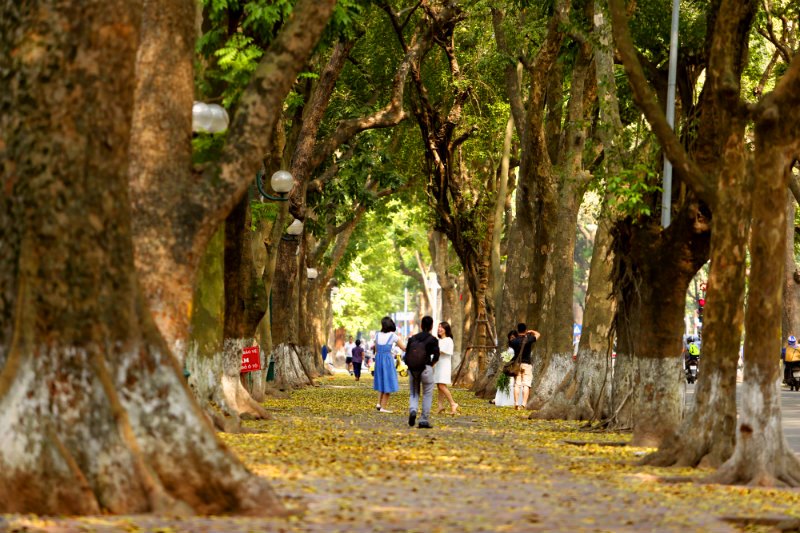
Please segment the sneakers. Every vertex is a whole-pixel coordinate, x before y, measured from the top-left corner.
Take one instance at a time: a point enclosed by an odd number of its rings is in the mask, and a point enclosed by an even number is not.
[[[380,408],[379,411],[381,413],[393,413],[393,411],[382,408]]]
[[[380,404],[376,404],[376,410],[379,411],[381,410],[381,406]]]
[[[417,414],[416,411],[411,411],[409,415],[408,424],[412,428],[415,424]]]
[[[418,428],[421,429],[430,429],[433,427],[430,423],[425,421],[421,421],[418,425]]]

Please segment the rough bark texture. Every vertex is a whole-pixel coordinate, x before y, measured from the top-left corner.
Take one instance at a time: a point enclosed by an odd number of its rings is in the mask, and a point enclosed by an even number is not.
[[[556,62],[564,35],[560,23],[567,18],[569,11],[569,2],[556,2],[556,11],[549,22],[547,34],[543,43],[529,67],[531,82],[526,108],[522,117],[522,102],[516,71],[510,72],[511,66],[506,69],[507,90],[515,115],[515,123],[522,145],[519,177],[516,194],[516,216],[509,231],[506,271],[503,289],[502,307],[498,312],[498,323],[505,328],[512,328],[519,322],[525,322],[534,327],[541,327],[534,323],[538,315],[530,316],[529,305],[540,306],[541,302],[534,293],[540,274],[536,272],[533,261],[534,247],[530,242],[538,230],[537,214],[542,210],[539,204],[537,183],[551,177],[549,157],[544,129],[545,124],[546,82]],[[499,48],[510,55],[510,51],[506,45],[499,10],[493,10],[495,34]]]
[[[717,206],[712,224],[711,263],[704,318],[702,368],[695,389],[694,402],[679,428],[663,442],[658,452],[645,459],[646,463],[664,466],[695,466],[701,464],[717,467],[731,455],[734,445],[736,413],[736,369],[744,316],[743,305],[746,257],[746,242],[749,229],[750,198],[746,192],[745,159],[746,153],[743,143],[744,124],[741,120],[738,128],[733,128],[725,149],[718,181]]]
[[[221,391],[225,404],[232,414],[260,418],[268,418],[267,412],[253,400],[248,390],[244,388],[240,375],[242,352],[243,348],[256,345],[254,338],[257,326],[266,313],[268,302],[262,279],[256,272],[253,259],[251,242],[252,238],[249,198],[246,194],[229,215],[225,222],[224,279],[225,304],[223,330],[223,363],[221,375]]]
[[[557,137],[550,142],[542,142],[547,136],[533,136],[531,146],[522,146],[539,156],[536,203],[537,211],[536,231],[532,236],[533,268],[538,280],[528,302],[529,326],[541,331],[542,337],[535,347],[533,384],[527,408],[538,409],[553,396],[558,386],[572,368],[572,327],[574,320],[572,309],[574,282],[573,262],[578,214],[580,203],[589,174],[583,171],[582,164],[589,116],[593,113],[593,102],[596,96],[596,81],[591,74],[592,51],[587,43],[580,47],[571,72],[571,89],[563,131],[553,132]],[[548,114],[548,122],[560,122],[556,108],[552,108]],[[557,141],[558,145],[554,159],[547,147]],[[526,127],[526,132],[538,126],[530,122]]]
[[[181,200],[186,197],[187,180],[191,179],[191,111],[194,94],[194,72],[193,67],[197,2],[190,0],[162,3],[155,0],[144,0],[141,41],[137,56],[136,73],[136,96],[131,137],[130,177],[135,257],[141,283],[157,325],[167,340],[173,353],[182,362],[185,354],[196,270],[210,235],[196,248],[193,242],[193,228],[179,222],[184,215]]]
[[[697,385],[694,404],[680,426],[662,442],[660,451],[647,458],[646,462],[663,465],[676,464],[693,466],[702,462],[717,466],[731,454],[734,435],[736,361],[743,320],[742,306],[744,287],[745,241],[749,225],[749,200],[746,183],[744,134],[746,123],[739,100],[741,74],[747,61],[747,38],[757,6],[756,2],[731,2],[723,1],[711,6],[708,19],[708,45],[709,67],[698,107],[699,118],[696,138],[689,163],[703,174],[692,186],[701,193],[708,183],[714,183],[714,195],[706,195],[714,215],[711,266],[704,331],[702,371]],[[645,86],[637,85],[634,77],[634,92],[644,101]],[[661,145],[668,146],[671,141],[660,136]],[[648,117],[652,124],[659,121],[660,117]]]
[[[800,463],[787,444],[782,431],[780,408],[780,369],[775,355],[780,349],[780,318],[782,311],[783,269],[786,243],[785,192],[788,185],[788,170],[800,152],[800,95],[796,89],[800,79],[800,56],[796,56],[775,90],[760,102],[756,116],[754,170],[755,183],[752,190],[753,220],[750,241],[751,262],[750,283],[746,313],[745,365],[741,407],[739,414],[736,444],[733,455],[711,479],[722,482],[761,485],[800,485]]]
[[[787,195],[786,212],[787,221],[786,228],[786,237],[784,281],[784,302],[782,320],[783,340],[789,337],[787,336],[800,334],[800,274],[795,253],[795,217],[797,201],[790,191]]]
[[[605,419],[611,414],[608,410],[611,388],[611,354],[613,343],[613,323],[615,304],[612,294],[611,276],[612,266],[610,229],[616,215],[613,210],[614,198],[609,194],[604,200],[594,241],[583,319],[576,318],[583,328],[575,366],[559,387],[557,392],[535,416],[546,419],[559,418],[583,420]],[[619,114],[613,59],[613,47],[610,24],[604,2],[595,0],[593,22],[597,40],[594,51],[594,58],[600,123],[596,125],[598,142],[603,146],[606,175],[613,175],[619,172],[622,166],[622,126]]]
[[[39,2],[35,8],[9,0],[2,5],[0,57],[8,83],[0,98],[3,165],[0,201],[0,315],[0,345],[0,512],[53,514],[169,512],[173,513],[280,512],[283,508],[267,484],[251,473],[221,444],[184,383],[175,360],[154,323],[135,274],[126,165],[133,105],[134,69],[139,23],[139,5],[135,2]]]
[[[290,389],[310,385],[313,381],[299,359],[300,353],[297,346],[299,309],[298,305],[299,299],[297,279],[298,275],[298,261],[296,253],[299,244],[298,240],[288,240],[289,236],[280,238],[272,295],[271,308],[272,339],[273,343],[271,359],[275,364],[275,385],[281,389]]]
[[[658,446],[663,438],[676,430],[680,423],[683,411],[682,376],[679,372],[685,295],[689,282],[705,261],[708,253],[708,222],[697,204],[686,204],[667,229],[662,231],[658,224],[646,218],[638,224],[622,221],[616,225],[614,237],[615,267],[613,276],[618,306],[616,328],[618,334],[617,365],[621,357],[631,357],[634,370],[633,409],[633,442],[637,445]],[[670,261],[656,260],[668,256]]]
[[[613,341],[612,326],[615,306],[611,294],[612,288],[610,278],[613,261],[610,255],[611,236],[609,231],[610,221],[608,215],[603,215],[596,234],[589,278],[583,327],[575,365],[560,385],[556,393],[534,416],[543,419],[592,420],[606,419],[610,415],[611,375],[611,350]]]

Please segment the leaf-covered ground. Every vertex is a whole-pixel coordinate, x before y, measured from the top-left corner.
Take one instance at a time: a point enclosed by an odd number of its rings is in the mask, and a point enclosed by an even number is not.
[[[494,406],[464,390],[453,391],[462,411],[459,415],[433,415],[431,431],[407,426],[407,390],[392,396],[392,415],[375,411],[376,396],[369,378],[357,384],[348,375],[320,379],[320,386],[294,392],[289,399],[267,401],[273,420],[250,423],[262,433],[220,436],[253,471],[269,479],[288,506],[299,512],[289,519],[255,519],[232,517],[177,519],[151,516],[62,518],[54,519],[14,516],[0,517],[0,529],[35,531],[320,531],[431,531],[770,531],[769,520],[800,516],[800,491],[774,490],[659,481],[660,476],[703,476],[703,471],[642,467],[634,464],[646,449],[603,445],[573,446],[563,441],[620,442],[628,435],[583,432],[577,423],[530,421],[526,413]],[[727,517],[751,518],[751,524],[723,521]]]

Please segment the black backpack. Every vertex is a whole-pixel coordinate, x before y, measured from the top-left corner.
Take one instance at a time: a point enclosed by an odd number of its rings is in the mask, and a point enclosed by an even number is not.
[[[410,372],[414,373],[415,376],[419,376],[425,369],[426,365],[430,365],[430,359],[426,349],[426,343],[417,339],[411,339],[406,352],[405,362]]]

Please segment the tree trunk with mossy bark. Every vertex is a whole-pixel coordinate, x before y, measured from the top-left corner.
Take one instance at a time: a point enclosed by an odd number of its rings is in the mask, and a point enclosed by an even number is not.
[[[745,241],[749,225],[749,187],[746,183],[744,135],[747,117],[739,98],[742,73],[747,63],[748,35],[758,6],[756,2],[722,1],[709,6],[707,48],[708,66],[697,113],[696,138],[692,146],[691,160],[681,149],[671,151],[670,159],[688,176],[691,187],[701,195],[714,213],[710,273],[704,330],[702,368],[695,391],[694,402],[682,423],[663,439],[659,451],[644,459],[646,463],[661,465],[719,465],[732,451],[736,413],[735,397],[736,363],[743,318],[742,303],[744,287]],[[628,33],[620,2],[612,2],[618,44],[639,106],[643,108],[666,151],[678,139],[664,128],[664,117],[660,110],[653,110],[654,99],[642,77]]]
[[[0,143],[6,170],[0,179],[0,249],[0,429],[0,512],[49,514],[224,513],[276,514],[285,510],[265,480],[253,475],[222,445],[182,379],[181,371],[153,320],[134,268],[127,163],[133,102],[134,68],[139,32],[139,3],[111,1],[102,3],[40,2],[35,10],[17,2],[4,2],[0,24],[0,62],[11,67],[8,89],[0,95]]]
[[[711,263],[704,320],[702,370],[698,377],[693,402],[678,429],[663,441],[658,451],[644,459],[646,464],[665,466],[718,466],[730,457],[734,445],[736,414],[736,376],[739,346],[744,318],[743,303],[745,284],[746,243],[750,225],[750,195],[746,192],[748,179],[745,172],[744,122],[739,120],[739,127],[733,127],[723,152],[718,180],[717,202],[712,223],[711,250]]]
[[[752,193],[753,222],[750,239],[751,269],[745,324],[747,332],[744,355],[745,365],[735,449],[731,458],[710,478],[718,482],[764,486],[781,485],[800,486],[800,462],[789,447],[782,430],[780,402],[780,368],[776,355],[781,349],[780,320],[782,309],[783,269],[786,243],[785,192],[788,186],[788,171],[800,152],[800,96],[796,89],[800,79],[800,56],[795,56],[788,70],[774,90],[758,104],[755,129],[754,182]]]
[[[795,240],[796,230],[795,223],[797,200],[793,193],[789,192],[786,205],[787,214],[784,283],[784,303],[782,321],[783,339],[786,340],[791,335],[800,336],[800,269],[798,265],[795,250]],[[793,169],[788,169],[790,179],[795,178],[791,174]]]
[[[583,327],[575,365],[553,396],[534,416],[541,419],[559,419],[589,421],[606,419],[610,413],[612,347],[613,341],[612,326],[615,304],[611,294],[611,284],[610,280],[612,260],[610,255],[611,235],[609,229],[611,223],[609,215],[601,215],[595,239],[589,277]]]
[[[267,297],[261,277],[256,273],[253,260],[251,241],[252,237],[249,195],[245,195],[229,215],[225,222],[224,275],[225,309],[224,314],[222,363],[220,381],[220,395],[230,414],[237,418],[269,418],[268,412],[251,397],[249,392],[243,385],[241,378],[242,357],[244,348],[256,346],[255,339],[256,328],[266,313]]]
[[[583,326],[575,364],[553,397],[534,415],[542,419],[603,420],[610,416],[612,354],[614,337],[613,324],[615,309],[615,301],[612,296],[611,274],[613,261],[611,249],[611,228],[616,216],[613,195],[607,194],[602,207],[594,242],[583,319],[579,321]],[[593,21],[596,38],[594,49],[594,64],[599,112],[599,120],[596,126],[597,139],[603,148],[604,158],[603,170],[607,176],[615,176],[622,169],[622,156],[621,152],[623,127],[620,119],[613,59],[613,46],[610,21],[607,16],[604,2],[595,0]],[[620,373],[621,378],[625,376],[624,367]]]
[[[617,365],[624,358],[630,358],[633,369],[633,388],[630,395],[634,432],[632,444],[642,446],[656,446],[679,427],[683,412],[683,361],[681,355],[681,342],[686,291],[690,281],[706,260],[709,246],[708,220],[697,203],[686,204],[675,216],[670,226],[664,231],[653,218],[645,218],[634,224],[628,219],[617,224],[614,231],[614,252],[615,264],[613,277],[618,306],[616,325],[618,336]]]
[[[593,54],[588,44],[582,44],[571,71],[571,89],[563,131],[556,129],[559,148],[557,154],[549,155],[544,131],[531,137],[531,145],[522,147],[534,152],[536,160],[537,211],[536,230],[532,237],[533,269],[538,279],[528,303],[528,326],[539,331],[543,337],[534,345],[533,364],[533,381],[527,407],[536,411],[552,398],[561,383],[574,366],[573,361],[572,328],[574,321],[572,306],[574,287],[574,269],[573,262],[579,206],[590,175],[583,170],[583,156],[589,116],[594,108],[597,82],[590,74]],[[548,123],[557,121],[559,105],[549,109]],[[526,131],[544,127],[533,123],[527,123]]]
[[[271,315],[271,329],[273,345],[270,359],[274,362],[275,388],[289,390],[314,384],[311,376],[302,363],[301,354],[297,344],[298,335],[299,299],[297,278],[299,275],[297,253],[299,242],[291,237],[285,236],[280,239],[272,292]]]

